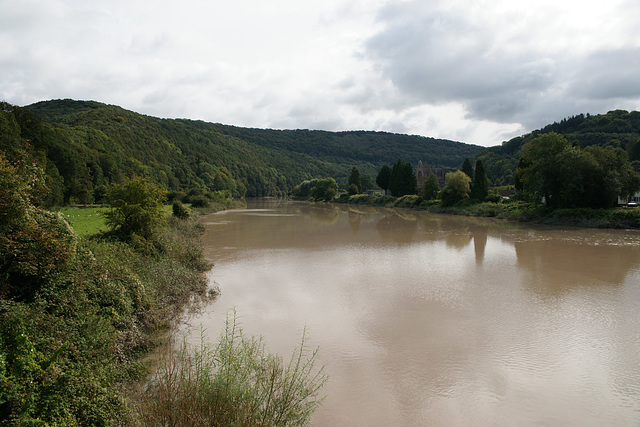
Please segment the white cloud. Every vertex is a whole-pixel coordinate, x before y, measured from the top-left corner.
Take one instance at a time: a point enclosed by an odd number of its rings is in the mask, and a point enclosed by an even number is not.
[[[634,76],[640,75],[640,46],[630,35],[639,21],[638,7],[627,1],[614,1],[593,6],[571,1],[540,1],[524,6],[516,2],[489,0],[484,1],[449,0],[424,2],[416,1],[393,2],[379,12],[379,20],[384,23],[384,29],[367,41],[368,58],[380,65],[382,75],[387,78],[415,105],[456,102],[463,106],[467,119],[510,125],[520,124],[531,129],[582,111],[577,108],[603,105],[605,100],[614,105],[625,99],[632,108],[638,105],[640,84]]]
[[[640,41],[634,34],[640,20],[640,4],[635,0],[613,0],[598,5],[566,0],[541,0],[524,4],[507,0],[437,0],[423,1],[363,0],[332,0],[303,2],[242,0],[231,2],[195,0],[175,1],[110,0],[89,2],[79,0],[17,1],[0,0],[0,99],[20,105],[53,98],[93,99],[160,117],[185,117],[252,127],[347,129],[372,129],[439,137],[492,146],[509,137],[580,112],[600,113],[614,108],[639,109]]]

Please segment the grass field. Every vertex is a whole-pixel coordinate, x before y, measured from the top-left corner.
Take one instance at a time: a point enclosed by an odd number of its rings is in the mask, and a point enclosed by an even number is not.
[[[72,225],[77,234],[82,236],[94,234],[108,229],[106,228],[104,213],[109,210],[109,207],[103,206],[90,206],[86,207],[82,206],[73,206],[60,209],[60,211],[68,222]],[[166,205],[162,208],[166,214],[170,215],[172,211],[172,207],[170,205]]]
[[[110,208],[106,207],[64,207],[60,211],[68,222],[72,225],[78,235],[87,235],[96,233],[107,229],[105,222],[104,212],[105,212]]]

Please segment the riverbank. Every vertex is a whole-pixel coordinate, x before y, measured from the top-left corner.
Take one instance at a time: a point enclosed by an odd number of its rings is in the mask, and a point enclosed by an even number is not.
[[[204,274],[212,265],[204,259],[200,237],[204,228],[195,218],[181,219],[169,215],[164,227],[148,239],[134,235],[125,242],[107,234],[91,234],[86,230],[103,228],[104,218],[100,209],[76,209],[74,219],[81,224],[82,236],[65,219],[65,215],[24,204],[12,229],[3,237],[0,283],[0,419],[3,425],[134,425],[137,418],[130,392],[134,385],[147,380],[152,368],[144,358],[162,342],[179,320],[186,306],[208,300],[208,283]],[[210,205],[206,212],[241,206],[235,203]]]
[[[636,229],[640,228],[640,209],[626,207],[603,209],[591,209],[587,208],[573,209],[551,209],[543,205],[520,201],[500,200],[496,202],[472,203],[467,200],[453,206],[445,207],[438,201],[424,201],[419,196],[413,195],[396,198],[391,196],[343,195],[333,202],[340,203],[357,204],[412,209],[433,213],[483,217],[492,217],[514,221],[538,223],[553,225],[599,228]]]

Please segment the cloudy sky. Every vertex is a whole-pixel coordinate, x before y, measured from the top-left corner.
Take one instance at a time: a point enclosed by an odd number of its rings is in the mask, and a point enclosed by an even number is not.
[[[21,106],[41,100],[67,98],[100,101],[157,117],[198,119],[241,126],[267,128],[344,130],[365,129],[424,135],[490,146],[571,115],[604,113],[613,109],[640,110],[640,0],[611,0],[596,2],[565,0],[538,0],[530,2],[507,0],[107,0],[0,0],[0,99]]]

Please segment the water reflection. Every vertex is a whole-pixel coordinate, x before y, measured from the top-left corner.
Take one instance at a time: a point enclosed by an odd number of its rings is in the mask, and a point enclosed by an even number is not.
[[[418,225],[415,217],[394,212],[384,216],[377,222],[376,227],[380,235],[384,241],[392,241],[401,244],[407,244],[412,242],[417,231]]]
[[[602,284],[618,286],[622,285],[630,272],[637,267],[640,262],[640,248],[622,245],[608,244],[580,239],[558,240],[549,235],[545,235],[539,240],[531,240],[514,242],[519,265],[528,271],[525,283],[531,291],[541,295],[554,296],[571,291],[577,286],[602,285]]]
[[[301,329],[307,325],[313,345],[320,345],[322,361],[331,375],[326,401],[314,418],[315,426],[532,425],[634,425],[640,421],[640,319],[640,233],[609,230],[567,230],[510,223],[497,220],[432,215],[381,208],[285,202],[277,206],[262,202],[245,211],[232,211],[205,218],[207,255],[217,264],[210,276],[219,283],[223,294],[200,319],[208,330],[219,331],[228,308],[237,307],[246,331],[264,335],[271,350],[287,354],[297,342]]]
[[[475,259],[477,264],[482,264],[485,254],[485,250],[487,242],[488,236],[488,226],[477,226],[472,229],[472,233],[474,244]]]

